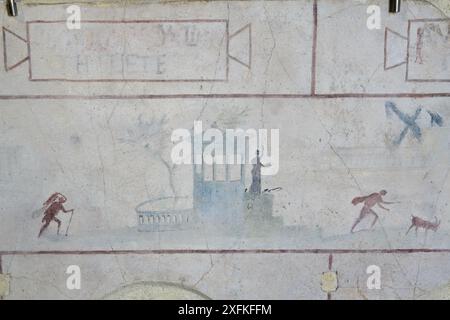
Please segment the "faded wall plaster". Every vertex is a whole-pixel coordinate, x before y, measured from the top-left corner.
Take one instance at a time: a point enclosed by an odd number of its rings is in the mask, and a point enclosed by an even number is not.
[[[450,248],[449,179],[450,36],[449,7],[446,1],[403,1],[400,14],[388,14],[387,1],[328,0],[268,1],[157,2],[90,5],[81,5],[81,29],[68,28],[66,4],[45,5],[21,0],[18,18],[1,15],[3,66],[0,70],[0,292],[4,299],[187,299],[447,299],[449,295]],[[176,163],[181,132],[187,136],[185,153],[212,155],[208,134],[232,143],[226,132],[238,128],[262,134],[253,150],[250,138],[244,148],[253,161],[241,164]],[[368,5],[380,5],[380,28],[368,29]],[[69,290],[67,267],[80,267],[81,288]],[[380,289],[367,287],[369,265],[381,269]],[[204,144],[188,145],[202,137]]]

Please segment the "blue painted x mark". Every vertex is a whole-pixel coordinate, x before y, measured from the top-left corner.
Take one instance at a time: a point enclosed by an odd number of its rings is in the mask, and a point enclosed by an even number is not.
[[[385,104],[386,113],[388,114],[391,112],[395,113],[398,117],[406,126],[402,131],[399,136],[394,142],[394,144],[399,145],[402,141],[408,132],[409,130],[417,140],[421,141],[422,134],[420,128],[417,124],[416,121],[418,117],[422,110],[422,107],[417,108],[414,115],[410,115],[406,114],[399,110],[394,102],[388,101]]]

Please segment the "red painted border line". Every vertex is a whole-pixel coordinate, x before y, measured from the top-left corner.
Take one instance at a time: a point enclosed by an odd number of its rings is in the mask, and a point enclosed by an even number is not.
[[[247,28],[250,28],[248,27],[252,24],[249,23],[247,24],[236,31],[227,37],[230,39],[231,39],[241,32]]]
[[[388,29],[386,26],[384,36],[384,69],[386,72],[387,60],[387,41]]]
[[[407,41],[407,44],[409,39],[408,38],[393,30],[387,27],[385,28],[384,43],[384,71],[389,71],[387,70],[393,69],[407,63],[407,59],[405,59],[405,61],[398,63],[389,67],[387,67],[387,40],[388,32],[390,32],[403,39]]]
[[[118,79],[120,78],[114,79],[107,79],[109,78],[101,79],[102,78],[96,79],[79,79],[57,78],[30,78],[29,80],[33,82],[79,82],[83,83],[90,82],[125,82],[123,83],[130,82],[227,82],[228,80],[227,78],[221,79],[130,79]]]
[[[395,31],[387,27],[385,29],[390,32],[401,38],[405,40],[408,40],[408,37],[406,36],[404,36],[398,32]]]
[[[5,27],[2,27],[2,30],[5,32],[7,32],[14,36],[25,43],[29,42],[28,41],[16,33],[12,31]]]
[[[313,95],[307,94],[253,94],[241,93],[219,94],[151,94],[129,95],[0,95],[0,100],[25,100],[36,99],[77,100],[113,100],[154,99],[218,99],[241,98],[267,98],[278,99],[282,98],[291,99],[328,99],[351,98],[427,98],[450,97],[450,92],[437,92],[435,93],[353,93],[331,94],[317,94]]]
[[[190,79],[121,79],[117,78],[83,79],[53,78],[33,78],[32,71],[30,28],[30,24],[66,24],[66,20],[34,20],[26,22],[27,41],[26,41],[28,50],[29,64],[29,81],[38,82],[73,82],[77,83],[104,82],[140,82],[144,83],[169,82],[196,82],[200,83],[207,82],[228,82],[229,62],[229,21],[226,19],[182,19],[178,20],[168,19],[163,20],[83,20],[83,23],[100,24],[138,24],[143,23],[147,24],[160,23],[225,23],[226,49],[226,73],[224,79],[198,79],[194,78]],[[22,37],[21,39],[25,41]]]
[[[405,79],[406,83],[408,81],[409,73],[409,68],[410,50],[410,40],[411,24],[411,20],[408,20],[407,33],[407,44],[406,61],[406,66]]]
[[[314,0],[313,7],[313,36],[312,55],[311,76],[311,95],[315,95],[316,91],[316,62],[317,40],[318,18],[318,5],[317,0]]]
[[[226,29],[225,32],[226,40],[226,68],[225,73],[226,71],[225,77],[226,81],[229,81],[229,70],[230,58],[229,54],[230,50],[229,48],[230,44],[230,37],[229,24],[229,20],[226,20],[225,25]],[[220,50],[219,51],[220,53]]]
[[[4,68],[6,72],[8,71],[7,64],[7,56],[6,39],[6,32],[4,26],[2,29],[3,51],[3,56]]]
[[[407,82],[450,82],[450,79],[414,79],[408,78]]]
[[[450,19],[448,18],[436,18],[432,19],[423,18],[419,19],[411,19],[408,21],[415,22],[440,22],[449,21]]]
[[[1,251],[0,255],[21,255],[25,256],[30,255],[115,255],[125,255],[130,254],[139,255],[162,254],[329,254],[401,254],[424,253],[450,253],[450,249],[412,248],[408,249],[166,249],[144,250],[59,250],[37,251]]]
[[[2,255],[0,255],[0,274],[4,273],[3,272],[2,265]],[[3,296],[0,295],[0,300],[3,300]]]
[[[28,40],[27,43],[27,51],[29,59],[28,68],[28,80],[31,80],[32,78],[32,67],[31,50],[31,46],[30,31],[29,22],[27,22],[26,25],[26,36]]]
[[[220,22],[218,23],[223,23],[229,21],[226,19],[149,19],[145,20],[83,20],[82,23],[106,23],[117,24],[138,23],[215,23]],[[58,23],[62,23],[66,24],[68,22],[65,20],[31,20],[26,23],[40,23],[49,24]]]
[[[26,57],[19,61],[15,64],[8,68],[7,69],[6,71],[8,71],[12,70],[20,65],[26,61],[29,60],[29,57]]]

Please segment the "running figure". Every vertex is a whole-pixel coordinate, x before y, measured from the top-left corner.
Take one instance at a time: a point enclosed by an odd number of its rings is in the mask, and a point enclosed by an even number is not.
[[[362,208],[359,216],[353,225],[351,229],[351,233],[353,233],[354,228],[358,225],[360,221],[364,219],[366,216],[371,214],[376,216],[371,225],[371,229],[379,218],[376,212],[372,208],[376,205],[385,210],[389,212],[389,209],[382,206],[382,204],[392,204],[396,202],[388,202],[384,201],[382,197],[387,194],[387,190],[382,190],[378,193],[373,193],[367,196],[357,197],[352,200],[352,204],[355,205],[363,202],[364,204],[363,208]]]
[[[59,236],[60,227],[62,222],[56,217],[59,212],[62,211],[65,213],[72,212],[73,214],[74,209],[66,210],[63,205],[67,200],[65,196],[59,193],[55,193],[50,196],[48,200],[43,204],[44,216],[41,223],[44,223],[41,228],[38,237],[39,238],[43,232],[49,225],[51,221],[55,221],[58,225],[57,233]]]

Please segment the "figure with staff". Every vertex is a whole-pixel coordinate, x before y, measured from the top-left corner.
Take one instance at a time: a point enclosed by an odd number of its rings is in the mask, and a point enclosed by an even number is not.
[[[57,231],[57,235],[59,235],[60,227],[62,222],[56,217],[60,211],[66,213],[71,212],[73,216],[74,209],[66,210],[63,205],[67,200],[65,196],[60,193],[56,192],[49,197],[47,201],[43,203],[43,207],[39,212],[43,212],[44,218],[43,216],[42,222],[43,224],[39,232],[38,237],[39,238],[47,227],[48,227],[51,221],[55,221],[57,223],[58,227]],[[69,224],[66,231],[66,237],[69,229],[70,223]],[[73,219],[71,215],[70,221]]]

